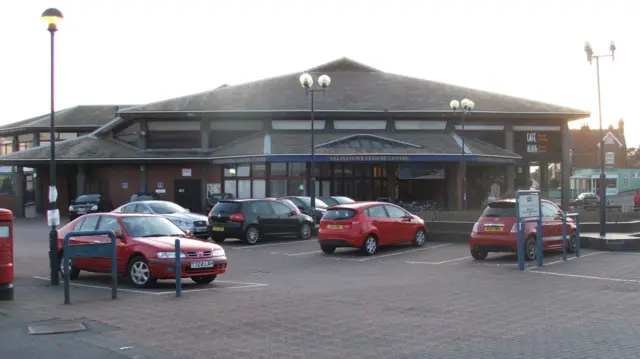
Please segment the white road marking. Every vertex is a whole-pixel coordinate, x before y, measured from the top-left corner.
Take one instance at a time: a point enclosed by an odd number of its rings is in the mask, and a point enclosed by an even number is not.
[[[311,241],[307,239],[308,240],[288,241],[275,243],[271,243],[258,245],[249,245],[241,247],[231,247],[227,246],[226,248],[230,248],[236,250],[243,250],[256,249],[266,247],[285,245],[303,243],[311,243],[314,241]]]
[[[556,261],[547,263],[543,263],[543,267],[539,267],[535,266],[536,267],[527,268],[528,270],[539,269],[556,264],[561,263],[572,260],[586,257],[599,254],[603,254],[607,252],[592,252],[579,256],[581,257],[568,257],[566,261],[561,259]]]
[[[409,250],[380,255],[376,255],[372,256],[366,258],[358,259],[358,261],[364,261],[368,260],[381,258],[393,256],[402,254],[409,253],[426,250],[443,247],[453,245],[450,243],[446,243],[444,244],[427,247],[420,248]]]
[[[288,256],[296,256],[310,254],[318,253],[322,253],[322,251],[320,250],[316,250],[314,251],[298,253],[288,254],[290,253],[282,253]]]
[[[215,290],[230,289],[234,289],[251,288],[268,286],[268,284],[260,283],[242,282],[234,281],[218,280],[214,282],[225,283],[230,283],[241,284],[237,286],[223,287],[200,288],[196,289],[184,289],[183,287],[182,293],[190,292],[198,292]],[[123,288],[118,287],[118,291],[128,292],[141,294],[154,295],[159,295],[174,294],[177,292],[175,290],[158,292]],[[71,286],[82,287],[96,289],[111,290],[111,286],[106,286],[92,285],[77,283],[70,283]],[[51,279],[48,277],[32,276],[36,279],[45,280],[49,281]]]
[[[618,282],[635,283],[640,283],[640,280],[632,279],[613,278],[581,275],[569,274],[553,272],[533,271],[529,271],[529,273],[543,274],[550,275],[569,277],[573,278],[586,279],[598,280]]]
[[[436,265],[448,263],[458,261],[465,260],[473,257],[469,256],[465,256],[467,257],[464,257],[448,260],[436,262],[418,261],[406,261],[402,263],[413,264],[423,264]]]

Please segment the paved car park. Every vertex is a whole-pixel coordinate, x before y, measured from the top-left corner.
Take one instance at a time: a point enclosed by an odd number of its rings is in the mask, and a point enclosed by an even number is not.
[[[46,227],[18,224],[15,231],[21,238],[16,248],[17,302],[0,305],[0,311],[31,317],[83,318],[115,328],[102,345],[118,352],[125,344],[115,342],[114,335],[139,350],[153,351],[167,358],[217,358],[369,358],[475,358],[479,357],[512,358],[515,352],[521,358],[556,357],[615,358],[634,357],[640,348],[636,340],[640,319],[627,313],[635,311],[640,300],[640,259],[637,254],[583,251],[580,258],[562,261],[559,253],[546,253],[544,268],[529,262],[526,271],[520,273],[513,254],[492,254],[486,261],[475,261],[469,257],[468,246],[461,243],[429,242],[423,247],[404,245],[382,248],[376,255],[368,257],[353,249],[339,249],[331,255],[321,253],[315,240],[270,240],[252,247],[231,239],[223,243],[229,259],[229,270],[210,285],[198,286],[185,278],[183,298],[174,298],[174,281],[161,281],[155,289],[137,289],[122,281],[120,300],[109,301],[108,276],[82,273],[71,289],[72,305],[62,306],[62,287],[52,288],[47,284]]]

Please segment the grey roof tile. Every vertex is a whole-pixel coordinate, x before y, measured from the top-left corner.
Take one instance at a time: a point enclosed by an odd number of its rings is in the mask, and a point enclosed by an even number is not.
[[[362,65],[356,69],[357,62],[347,59],[340,59],[314,69],[318,71],[326,70],[331,79],[331,84],[325,95],[316,95],[316,110],[321,111],[401,111],[450,112],[449,104],[452,99],[471,98],[476,105],[475,111],[515,113],[567,113],[579,115],[589,114],[586,111],[495,93],[462,87],[438,82],[382,72]],[[121,112],[156,112],[175,111],[186,112],[209,111],[308,111],[309,101],[298,81],[300,72],[290,74],[242,84],[218,88],[211,91],[135,107]],[[315,79],[322,72],[311,72]]]

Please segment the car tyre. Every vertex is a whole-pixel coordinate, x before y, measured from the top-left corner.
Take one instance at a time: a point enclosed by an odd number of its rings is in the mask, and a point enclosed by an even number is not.
[[[488,255],[488,251],[481,247],[477,246],[470,250],[470,252],[472,257],[476,260],[485,260]]]
[[[424,228],[420,228],[416,231],[412,244],[415,246],[423,246],[426,242],[426,232]]]
[[[244,239],[245,242],[251,245],[254,245],[259,242],[260,238],[260,234],[257,226],[253,225],[251,226],[250,226],[245,230]]]
[[[577,248],[577,239],[575,235],[576,234],[574,234],[570,236],[568,241],[566,244],[567,247],[566,250],[569,253],[575,253]]]
[[[210,237],[213,242],[220,243],[224,242],[226,239],[227,238],[217,235],[211,235],[211,237]]]
[[[72,266],[72,261],[73,260],[69,259],[70,273],[70,280],[74,280],[78,278],[81,271],[81,270],[76,267]],[[63,280],[64,280],[64,268],[63,264],[64,258],[62,250],[59,254],[60,271],[60,275]]]
[[[532,261],[536,259],[537,257],[537,240],[535,237],[531,236],[526,239],[525,244],[524,259],[527,261]]]
[[[336,248],[335,246],[325,245],[321,245],[321,249],[324,253],[329,254],[331,254],[335,252]]]
[[[362,245],[361,250],[364,254],[369,256],[373,255],[377,252],[378,246],[378,242],[377,238],[373,235],[368,235],[365,239]]]
[[[146,288],[151,287],[157,282],[157,278],[153,277],[149,266],[147,260],[141,256],[137,256],[131,259],[127,267],[127,272],[128,276],[132,283],[134,287],[142,288]]]
[[[312,232],[312,228],[310,224],[308,223],[303,223],[300,228],[298,237],[303,240],[311,238]]]
[[[192,281],[193,281],[197,284],[202,285],[206,285],[211,283],[216,279],[217,275],[208,275],[206,276],[197,276],[191,277]]]

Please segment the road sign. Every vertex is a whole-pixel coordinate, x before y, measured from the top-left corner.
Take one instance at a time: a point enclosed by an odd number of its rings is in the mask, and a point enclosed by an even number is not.
[[[540,202],[539,193],[535,192],[529,192],[525,194],[520,194],[517,199],[518,203],[518,214],[520,218],[539,217],[540,215]]]

